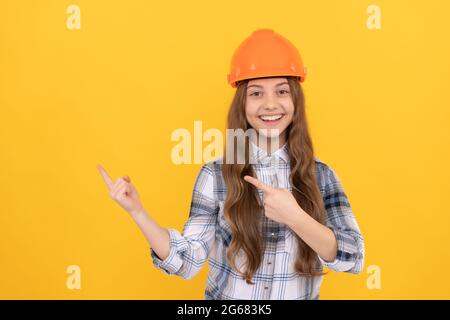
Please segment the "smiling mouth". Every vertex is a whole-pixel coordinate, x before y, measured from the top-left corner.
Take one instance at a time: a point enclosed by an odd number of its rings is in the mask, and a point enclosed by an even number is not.
[[[258,116],[258,118],[267,123],[275,123],[282,119],[284,115],[285,114],[275,114],[273,115],[264,115]]]

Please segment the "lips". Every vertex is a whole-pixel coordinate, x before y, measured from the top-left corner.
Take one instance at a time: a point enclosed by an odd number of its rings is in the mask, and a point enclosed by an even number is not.
[[[264,121],[275,121],[281,119],[283,116],[283,114],[275,114],[273,115],[263,115],[259,116],[260,119]]]
[[[274,127],[278,126],[281,122],[285,115],[286,114],[280,113],[278,114],[267,114],[258,116],[258,117],[264,124],[265,127]]]
[[[269,124],[273,124],[271,125],[278,123],[284,116],[284,114],[265,114],[267,115],[262,115],[258,116],[259,119],[263,121],[263,122]]]

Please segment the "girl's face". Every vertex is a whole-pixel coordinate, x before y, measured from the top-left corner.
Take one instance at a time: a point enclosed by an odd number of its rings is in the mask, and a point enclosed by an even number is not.
[[[294,106],[289,85],[286,78],[275,77],[277,78],[265,78],[251,79],[247,85],[245,113],[246,111],[246,118],[251,127],[256,130],[260,134],[265,135],[269,138],[279,138],[280,146],[285,143],[286,129],[293,120]],[[261,131],[259,129],[267,129]]]

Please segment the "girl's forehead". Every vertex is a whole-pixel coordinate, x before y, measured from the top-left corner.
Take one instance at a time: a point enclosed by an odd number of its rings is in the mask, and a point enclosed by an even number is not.
[[[252,79],[249,81],[247,86],[255,85],[256,86],[264,86],[262,87],[269,86],[274,86],[282,83],[286,83],[287,82],[287,78],[285,77],[273,77],[269,78],[264,78]]]

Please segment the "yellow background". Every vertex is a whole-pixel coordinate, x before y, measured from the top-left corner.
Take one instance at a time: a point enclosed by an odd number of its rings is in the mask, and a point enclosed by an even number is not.
[[[214,128],[224,129],[227,111],[234,91],[226,81],[231,55],[240,42],[257,28],[272,28],[292,41],[300,51],[309,72],[304,86],[309,121],[317,156],[336,171],[342,182],[365,239],[366,249],[365,271],[358,275],[331,272],[325,277],[321,292],[321,299],[450,298],[449,201],[450,125],[450,53],[448,16],[450,12],[450,2],[444,0],[416,1],[177,1],[11,1],[0,3],[0,260],[0,298],[79,299],[103,298],[122,299],[203,299],[207,266],[191,281],[168,276],[153,266],[145,239],[129,216],[111,198],[95,166],[101,163],[113,178],[128,174],[137,187],[146,210],[163,226],[181,229],[187,219],[192,189],[201,164],[175,165],[171,162],[171,132],[179,127],[193,131],[194,120],[203,120],[203,130]],[[68,30],[66,7],[75,3],[81,8],[81,30]],[[66,267],[77,264],[81,269],[81,290],[68,290]],[[366,25],[370,3],[381,7],[381,30],[369,30]],[[367,285],[369,265],[380,266],[382,289],[370,290]]]

